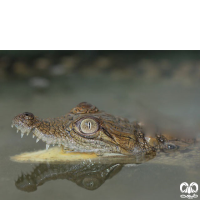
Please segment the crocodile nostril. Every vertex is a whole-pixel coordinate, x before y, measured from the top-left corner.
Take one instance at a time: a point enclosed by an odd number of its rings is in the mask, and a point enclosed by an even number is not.
[[[24,112],[23,114],[25,118],[25,119],[29,119],[30,120],[34,119],[34,115],[32,113],[28,112]]]

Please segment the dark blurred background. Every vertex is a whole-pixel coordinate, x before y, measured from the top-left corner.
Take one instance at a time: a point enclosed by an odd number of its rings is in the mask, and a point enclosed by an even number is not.
[[[160,78],[181,79],[188,79],[184,81],[198,81],[200,74],[200,51],[0,51],[0,80],[3,81],[13,79],[29,79],[35,76],[45,77],[45,78],[57,76],[68,76],[72,75],[93,76],[97,75],[101,73],[106,73],[110,75],[112,79],[126,79],[143,78],[156,79]]]

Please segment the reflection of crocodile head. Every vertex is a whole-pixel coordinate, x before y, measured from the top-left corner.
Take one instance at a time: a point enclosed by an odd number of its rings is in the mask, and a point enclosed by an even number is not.
[[[37,190],[37,187],[42,185],[46,182],[51,180],[66,179],[76,183],[79,186],[89,190],[94,190],[100,187],[106,180],[111,178],[119,172],[122,168],[124,166],[128,164],[135,165],[147,162],[155,157],[155,151],[151,154],[127,155],[124,156],[114,155],[106,157],[100,156],[95,159],[90,159],[76,160],[69,162],[53,162],[52,164],[48,164],[42,163],[35,167],[30,173],[26,174],[22,173],[22,175],[16,180],[15,184],[17,188],[23,191],[31,192]]]
[[[13,119],[12,126],[16,126],[17,130],[21,130],[21,138],[25,133],[29,134],[31,130],[33,133],[33,137],[37,137],[36,143],[41,139],[42,141],[46,142],[46,148],[48,149],[50,145],[62,145],[66,150],[82,152],[95,152],[98,154],[108,153],[135,154],[142,152],[150,153],[158,150],[165,151],[180,149],[185,147],[194,142],[193,138],[188,140],[186,139],[182,140],[168,135],[155,134],[155,138],[148,137],[144,134],[141,126],[137,123],[131,123],[126,119],[114,116],[101,111],[96,107],[85,102],[82,102],[74,108],[67,114],[64,116],[52,119],[41,119],[28,112],[23,113],[17,116]]]
[[[81,163],[79,164],[74,165],[58,164],[51,164],[49,165],[45,164],[41,164],[34,168],[34,169],[31,173],[27,174],[23,174],[19,177],[15,183],[16,187],[21,190],[23,191],[30,192],[37,190],[37,187],[42,185],[46,182],[52,180],[63,179],[67,179],[74,182],[79,186],[89,190],[94,190],[100,187],[106,180],[111,178],[115,175],[122,169],[123,165],[121,164],[90,164],[92,163],[85,164]]]

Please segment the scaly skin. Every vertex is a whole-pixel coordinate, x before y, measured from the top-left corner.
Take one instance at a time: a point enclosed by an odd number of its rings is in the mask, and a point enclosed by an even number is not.
[[[48,149],[50,145],[62,145],[66,151],[89,152],[94,152],[100,155],[107,153],[117,153],[131,155],[144,152],[148,154],[159,151],[165,151],[165,152],[185,149],[189,145],[196,141],[193,139],[181,139],[173,137],[169,135],[155,134],[154,138],[150,137],[146,137],[140,124],[136,122],[131,123],[126,119],[114,116],[101,111],[97,107],[85,102],[81,102],[67,114],[61,117],[50,119],[40,119],[32,114],[27,112],[20,114],[13,119],[12,123],[12,127],[15,126],[17,130],[21,130],[21,137],[27,132],[27,136],[32,130],[34,136],[38,137],[36,141],[37,143],[40,139],[46,143],[46,148]]]

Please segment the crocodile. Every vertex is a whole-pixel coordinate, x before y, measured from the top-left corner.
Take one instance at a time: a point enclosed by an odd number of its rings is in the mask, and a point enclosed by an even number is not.
[[[42,119],[29,112],[25,112],[14,117],[11,127],[17,127],[17,132],[21,130],[21,138],[25,134],[33,133],[33,138],[36,137],[36,143],[40,140],[46,143],[46,150],[52,145],[63,146],[64,151],[85,152],[93,152],[98,155],[102,155],[105,153],[113,153],[127,155],[133,155],[142,153],[149,154],[160,152],[173,152],[177,150],[185,150],[189,145],[194,144],[196,140],[192,138],[180,138],[172,136],[169,134],[162,134],[158,132],[153,137],[145,135],[143,125],[138,122],[130,122],[128,119],[112,115],[100,110],[95,106],[86,102],[81,102],[67,114],[63,116],[55,118]]]

